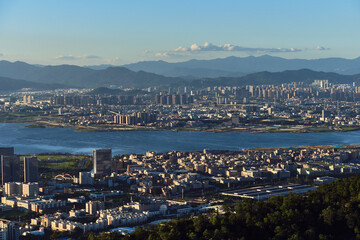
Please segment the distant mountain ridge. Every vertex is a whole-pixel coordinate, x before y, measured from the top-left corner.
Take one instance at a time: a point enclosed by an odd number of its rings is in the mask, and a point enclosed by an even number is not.
[[[293,70],[308,69],[316,71],[333,72],[341,74],[356,74],[360,73],[360,57],[354,59],[334,58],[325,58],[306,60],[308,59],[288,59],[266,55],[256,57],[252,56],[246,57],[234,57],[220,58],[208,60],[195,60],[195,59],[183,62],[171,63],[163,61],[146,61],[130,64],[122,65],[130,70],[137,71],[141,70],[167,76],[177,77],[180,76],[193,76],[193,78],[214,77],[221,77],[225,76],[230,77],[237,77],[252,73],[264,71],[275,72],[279,72],[287,70]]]
[[[257,85],[276,85],[289,83],[294,82],[302,82],[306,84],[311,84],[314,80],[321,79],[326,79],[330,82],[336,84],[350,84],[354,82],[360,85],[360,74],[350,75],[342,75],[337,73],[327,72],[319,72],[307,69],[302,69],[298,70],[289,70],[281,72],[275,72],[275,73],[266,71],[250,74],[242,77],[236,78],[227,77],[213,78],[205,78],[196,80],[188,81],[187,86],[199,87],[218,86],[234,86]]]
[[[168,85],[175,81],[183,81],[183,79],[167,77],[142,71],[135,72],[123,67],[109,67],[105,69],[98,70],[72,65],[44,66],[36,66],[21,62],[16,62],[12,63],[7,61],[0,61],[0,76],[16,79],[22,79],[34,82],[50,84],[61,84],[73,87],[86,88],[92,88],[108,86],[121,86],[125,88],[142,88],[160,85]]]
[[[115,88],[121,87],[143,89],[148,87],[169,86],[192,86],[196,87],[221,86],[262,85],[287,83],[292,82],[301,82],[310,83],[316,79],[327,79],[333,83],[351,83],[360,81],[359,74],[349,75],[345,75],[333,72],[316,71],[308,69],[290,70],[276,72],[262,71],[241,76],[231,77],[224,75],[220,77],[210,77],[193,79],[192,77],[181,78],[179,77],[166,77],[158,74],[141,71],[136,72],[124,67],[108,67],[104,69],[95,70],[88,67],[83,67],[72,65],[44,66],[38,66],[32,65],[22,62],[14,62],[0,61],[0,75],[4,84],[0,84],[0,90],[26,88],[30,86],[37,88],[50,89],[56,87],[96,88],[100,87]],[[272,59],[273,57],[262,56],[266,58]],[[196,62],[200,60],[193,60]]]

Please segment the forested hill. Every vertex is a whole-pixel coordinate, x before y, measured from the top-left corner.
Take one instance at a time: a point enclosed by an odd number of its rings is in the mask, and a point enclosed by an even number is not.
[[[177,82],[175,83],[188,86],[202,88],[200,87],[217,86],[234,86],[257,85],[279,85],[294,82],[302,82],[306,84],[311,84],[314,80],[319,79],[326,79],[330,82],[334,84],[352,84],[353,82],[360,83],[360,74],[352,75],[343,75],[335,73],[329,72],[318,72],[307,69],[302,69],[300,70],[289,70],[281,72],[259,72],[251,74],[246,75],[242,77],[231,77],[209,78],[198,79],[186,82]]]
[[[195,217],[180,219],[154,226],[143,228],[138,228],[129,236],[122,236],[114,234],[111,235],[104,233],[95,237],[92,233],[89,235],[82,235],[82,239],[132,239],[136,240],[151,239],[167,240],[204,239],[242,239],[246,240],[273,239],[302,239],[306,240],[317,239],[360,239],[360,177],[352,177],[345,179],[339,180],[333,183],[319,187],[319,189],[305,195],[290,195],[286,197],[275,197],[271,198],[267,201],[261,201],[257,202],[249,199],[243,201],[239,206],[223,215],[212,214],[202,215]]]
[[[68,88],[68,86],[60,84],[52,84],[40,83],[22,80],[3,77],[0,76],[0,92],[5,91],[14,91],[19,90],[23,88],[29,88],[39,90],[47,90],[63,88]]]

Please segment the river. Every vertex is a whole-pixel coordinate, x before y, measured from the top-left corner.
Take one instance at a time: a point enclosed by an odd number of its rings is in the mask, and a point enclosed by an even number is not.
[[[183,151],[200,151],[204,149],[217,150],[239,150],[247,148],[270,147],[285,147],[315,145],[331,145],[354,144],[360,144],[360,131],[342,132],[304,133],[260,133],[238,132],[215,133],[209,132],[192,132],[182,131],[178,132],[168,131],[129,131],[107,132],[77,132],[73,129],[67,128],[24,128],[25,124],[15,123],[0,123],[0,147],[14,146],[16,154],[28,154],[52,152],[73,153],[80,153],[91,154],[92,149],[105,148],[111,148],[114,155],[118,154],[145,153],[146,151],[165,152],[176,150]]]

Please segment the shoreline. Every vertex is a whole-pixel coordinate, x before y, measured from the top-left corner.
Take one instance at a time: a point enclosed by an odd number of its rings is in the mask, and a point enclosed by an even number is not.
[[[332,149],[336,148],[345,149],[360,149],[360,144],[342,144],[338,145],[310,145],[287,147],[261,147],[249,148],[245,148],[241,150],[235,150],[217,149],[207,150],[210,152],[232,152],[253,151],[269,151],[282,150],[286,150],[293,149],[291,150],[304,149]],[[84,157],[91,156],[91,154],[83,153],[58,152],[41,152],[39,153],[35,153],[36,155],[41,156],[49,156],[47,155],[56,156],[64,156],[62,155],[71,156]],[[28,154],[24,153],[26,154],[19,154],[17,155],[24,156],[29,156],[34,154]],[[202,150],[193,150],[195,151],[190,151],[193,152],[202,152]],[[140,153],[130,153],[132,154],[143,155]],[[166,153],[164,152],[155,152],[161,154]],[[128,154],[119,154],[120,156],[125,155],[130,155]],[[184,152],[186,151],[182,151],[180,152]]]

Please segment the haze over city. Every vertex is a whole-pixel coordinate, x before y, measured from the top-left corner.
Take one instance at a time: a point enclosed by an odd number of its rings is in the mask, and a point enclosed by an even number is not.
[[[225,239],[256,240],[307,240],[360,239],[360,31],[360,1],[225,0],[221,1],[153,0],[118,1],[68,0],[0,0],[0,240],[64,240],[221,240]]]

